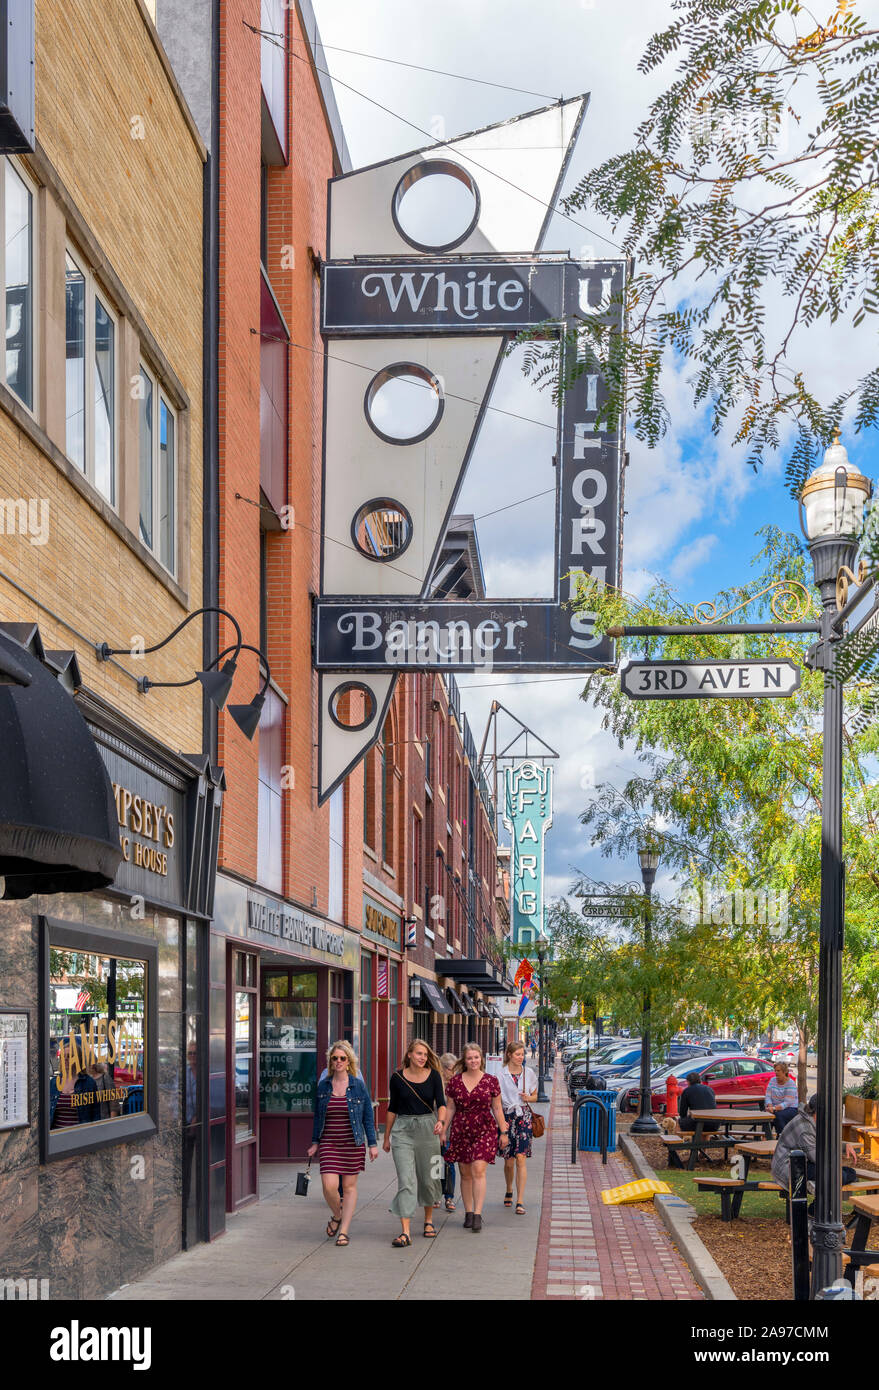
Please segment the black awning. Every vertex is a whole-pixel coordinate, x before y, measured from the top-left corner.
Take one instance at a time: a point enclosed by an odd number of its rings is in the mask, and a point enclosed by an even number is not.
[[[452,1007],[452,1011],[461,1014],[466,1013],[460,996],[452,989],[447,987],[446,996]]]
[[[0,627],[0,665],[8,671],[22,669],[29,679],[27,684],[0,684],[0,747],[3,759],[3,775],[0,779],[0,879],[6,882],[0,897],[22,899],[37,893],[84,892],[112,884],[122,857],[115,803],[108,773],[90,731],[72,697],[35,652],[42,652],[38,633],[27,648]]]
[[[461,996],[462,1003],[464,1007],[464,1012],[469,1015],[475,1016],[477,1011],[475,1006],[469,995],[466,994]]]
[[[452,1009],[442,989],[434,982],[418,976],[422,996],[434,1012],[442,1014],[450,1014]]]
[[[517,992],[504,980],[500,972],[487,960],[474,958],[442,960],[437,957],[436,970],[465,985],[470,989],[493,995],[513,995]]]

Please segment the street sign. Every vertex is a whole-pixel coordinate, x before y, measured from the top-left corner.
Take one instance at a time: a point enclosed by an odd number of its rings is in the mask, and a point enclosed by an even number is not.
[[[853,600],[846,624],[846,632],[849,637],[862,633],[879,636],[879,589],[871,586]]]
[[[601,900],[594,898],[587,898],[583,903],[581,909],[582,915],[589,917],[605,917],[619,919],[628,919],[639,915],[639,906],[637,901],[611,900]]]
[[[632,699],[743,698],[788,697],[800,687],[801,671],[790,659],[761,661],[725,661],[721,660],[687,661],[660,660],[630,664],[621,671],[621,690]]]

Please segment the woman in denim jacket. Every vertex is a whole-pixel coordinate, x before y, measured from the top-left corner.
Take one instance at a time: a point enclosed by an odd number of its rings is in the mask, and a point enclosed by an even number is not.
[[[350,1244],[348,1232],[357,1201],[357,1176],[365,1167],[365,1148],[368,1141],[370,1161],[375,1161],[378,1151],[372,1102],[366,1087],[358,1074],[357,1059],[349,1043],[337,1040],[327,1054],[328,1075],[318,1082],[312,1142],[307,1152],[310,1159],[320,1148],[320,1168],[324,1197],[333,1215],[326,1229],[328,1237],[336,1236],[336,1245],[342,1247]],[[339,1188],[340,1180],[342,1196],[340,1204]]]

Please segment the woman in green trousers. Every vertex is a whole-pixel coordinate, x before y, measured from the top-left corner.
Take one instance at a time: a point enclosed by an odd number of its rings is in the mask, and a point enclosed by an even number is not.
[[[428,1044],[419,1038],[409,1044],[400,1069],[391,1075],[389,1102],[383,1148],[392,1153],[398,1178],[398,1190],[390,1209],[401,1221],[401,1234],[391,1242],[396,1249],[411,1245],[410,1222],[419,1205],[424,1209],[424,1238],[434,1238],[437,1233],[432,1221],[433,1209],[440,1199],[444,1166],[439,1136],[442,1132],[446,1114],[445,1099],[439,1060]]]

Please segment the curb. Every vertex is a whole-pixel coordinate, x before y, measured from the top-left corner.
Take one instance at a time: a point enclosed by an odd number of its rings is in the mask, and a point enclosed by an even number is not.
[[[738,1301],[730,1285],[708,1250],[691,1226],[692,1218],[687,1214],[694,1209],[677,1197],[658,1194],[654,1197],[654,1205],[696,1280],[710,1301]],[[637,1145],[625,1134],[618,1134],[618,1143],[639,1178],[658,1179],[657,1175],[649,1165]]]

